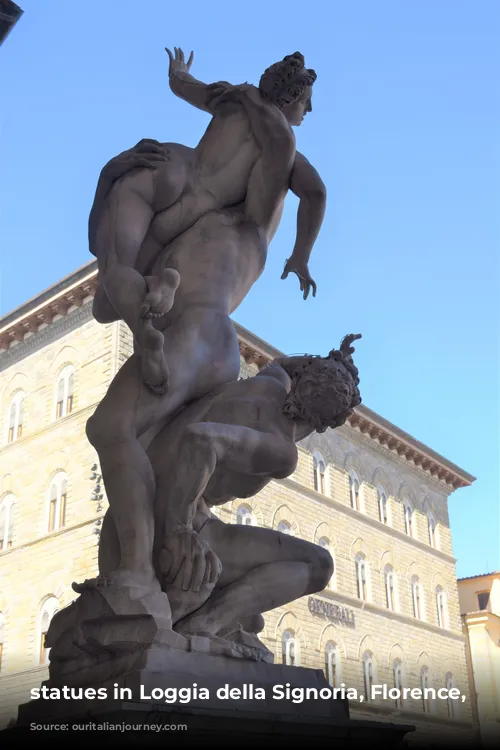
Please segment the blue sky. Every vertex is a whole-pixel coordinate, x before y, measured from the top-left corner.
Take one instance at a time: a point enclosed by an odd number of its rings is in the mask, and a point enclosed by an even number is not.
[[[87,220],[99,171],[108,159],[146,137],[195,145],[208,123],[208,116],[175,98],[168,89],[166,45],[196,51],[192,73],[204,81],[258,82],[261,72],[271,63],[298,49],[318,74],[311,113],[297,132],[298,147],[320,171],[328,190],[327,215],[309,265],[318,285],[318,297],[303,302],[295,276],[281,282],[280,274],[294,242],[296,201],[290,196],[280,229],[271,247],[266,270],[233,318],[283,351],[325,353],[349,331],[363,333],[356,352],[364,403],[479,478],[472,487],[455,492],[450,499],[450,515],[459,577],[499,569],[499,272],[500,6],[496,0],[393,0],[274,4],[258,0],[250,5],[230,2],[176,4],[153,0],[98,3],[22,0],[25,13],[0,50],[3,75],[0,155],[1,265],[1,315],[90,260],[87,244]]]

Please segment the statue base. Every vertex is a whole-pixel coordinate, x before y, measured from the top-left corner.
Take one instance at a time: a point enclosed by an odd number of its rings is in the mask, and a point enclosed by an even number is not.
[[[225,746],[244,740],[289,739],[293,737],[335,739],[337,747],[351,747],[376,741],[385,746],[397,746],[414,727],[380,722],[357,721],[350,719],[347,699],[319,696],[319,690],[328,690],[329,686],[321,670],[245,661],[199,652],[186,652],[170,649],[168,668],[156,669],[151,651],[148,666],[112,681],[92,685],[95,690],[103,688],[107,697],[101,699],[41,698],[19,706],[17,726],[8,731],[19,738],[39,726],[43,737],[77,745],[106,740],[106,745],[134,743],[151,746],[165,746],[165,730],[170,740],[174,734],[176,744],[189,743],[195,738],[203,742],[210,738]],[[296,703],[286,695],[286,687],[303,689],[304,700]],[[318,697],[305,698],[307,688],[314,688]],[[176,696],[175,702],[164,702]]]

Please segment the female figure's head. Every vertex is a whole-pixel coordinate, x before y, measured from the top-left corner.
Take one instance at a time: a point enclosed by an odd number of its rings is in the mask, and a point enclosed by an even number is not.
[[[263,73],[259,83],[259,89],[263,96],[279,107],[291,125],[300,125],[306,113],[312,111],[311,101],[312,95],[312,88],[317,76],[314,70],[305,68],[303,55],[296,51],[294,54],[286,56],[283,60],[272,65]]]

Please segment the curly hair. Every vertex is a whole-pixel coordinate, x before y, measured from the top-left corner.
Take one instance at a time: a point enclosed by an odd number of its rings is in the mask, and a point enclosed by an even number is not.
[[[280,108],[284,107],[299,100],[303,95],[307,87],[312,86],[318,76],[314,70],[305,68],[304,56],[298,51],[293,54],[285,56],[282,60],[272,65],[264,71],[259,83],[259,88],[262,94]]]
[[[359,382],[358,371],[352,360],[351,355],[354,350],[350,345],[355,338],[360,338],[359,335],[349,335],[343,340],[340,350],[332,350],[326,358],[312,356],[306,365],[295,372],[289,393],[285,402],[283,410],[286,415],[294,419],[303,419],[316,431],[320,433],[325,432],[327,428],[335,428],[343,425],[355,407],[362,402],[358,386]]]

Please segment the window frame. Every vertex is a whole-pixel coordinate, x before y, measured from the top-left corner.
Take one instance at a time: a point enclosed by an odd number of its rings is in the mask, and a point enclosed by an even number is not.
[[[316,450],[313,454],[313,486],[315,491],[325,496],[328,494],[327,489],[327,463],[321,453]]]
[[[395,707],[401,709],[403,708],[403,691],[405,682],[404,677],[403,663],[400,658],[395,658],[392,665],[393,681],[394,688],[399,689],[400,693],[398,697],[394,699]]]
[[[371,689],[375,683],[375,665],[372,653],[368,651],[363,654],[362,662],[363,676],[363,685],[365,700],[372,703]]]
[[[74,408],[74,381],[75,369],[73,365],[66,365],[59,373],[56,381],[55,392],[55,397],[54,420],[59,421],[72,413]],[[59,399],[59,391],[62,383],[63,387],[62,400]]]
[[[416,539],[415,528],[415,513],[413,505],[409,499],[405,498],[403,502],[404,512],[404,526],[406,535],[412,538]]]
[[[49,664],[49,658],[50,648],[46,648],[44,641],[54,615],[60,610],[60,603],[57,597],[53,596],[47,597],[40,608],[37,631],[38,636],[37,639],[38,649],[36,655],[36,661],[39,666],[45,666]],[[47,614],[48,622],[44,630],[44,618]]]
[[[391,522],[389,508],[389,495],[382,486],[377,486],[377,498],[379,514],[379,521],[385,526],[391,526]],[[383,507],[385,511],[385,521],[384,519],[384,515],[382,511]],[[385,503],[382,503],[382,498],[385,498]]]
[[[18,390],[12,396],[7,410],[5,443],[9,445],[14,443],[21,439],[23,434],[24,410],[24,403],[26,396],[24,390]],[[12,419],[12,414],[14,410],[14,419]]]
[[[446,593],[442,586],[438,585],[435,590],[435,596],[437,615],[438,626],[444,629],[448,628],[448,617],[447,598]]]
[[[13,519],[13,508],[17,500],[13,493],[7,493],[0,503],[0,523],[2,518],[2,513],[5,513],[5,521],[3,533],[3,539],[0,539],[0,553],[4,552],[13,547],[13,530],[14,526]]]
[[[278,523],[276,528],[279,532],[284,534],[293,536],[291,523],[285,519],[281,519]]]
[[[427,665],[423,665],[420,669],[419,677],[420,687],[422,691],[422,708],[424,713],[433,713],[432,699],[429,697],[425,697],[424,692],[425,688],[432,688],[431,679],[430,669]]]
[[[427,514],[428,531],[429,545],[434,549],[439,549],[438,538],[438,534],[437,523],[433,513],[429,512]]]
[[[340,672],[340,652],[337,644],[333,640],[328,640],[325,645],[324,651],[325,661],[325,676],[330,687],[335,688],[341,683]]]
[[[457,718],[457,707],[455,704],[456,702],[449,695],[449,691],[455,687],[453,673],[448,671],[445,676],[445,687],[447,691],[447,706],[448,714],[449,718]]]
[[[250,506],[245,503],[241,503],[238,507],[236,511],[236,524],[244,526],[257,526],[256,518],[255,517]],[[242,521],[241,523],[238,519],[240,518],[245,519],[243,518],[249,519],[249,522]]]
[[[352,470],[349,473],[349,490],[350,504],[351,508],[361,513],[364,509],[363,505],[362,492],[362,484],[356,472]],[[355,488],[357,485],[357,491]]]
[[[413,575],[411,581],[411,587],[412,609],[414,618],[420,621],[424,621],[423,589],[418,575]]]
[[[318,540],[317,545],[327,550],[332,558],[333,562],[333,572],[331,577],[329,580],[327,588],[330,589],[334,589],[335,587],[336,566],[335,559],[334,555],[333,555],[331,543],[329,538],[323,535]],[[321,542],[327,542],[325,544]]]
[[[386,597],[386,605],[388,610],[393,612],[397,612],[397,594],[396,590],[397,586],[396,581],[396,575],[393,567],[389,562],[384,568],[384,585]],[[392,586],[391,590],[392,594],[392,602],[390,602],[389,591],[389,578],[392,582]]]
[[[47,533],[53,533],[66,527],[67,515],[67,502],[69,486],[69,477],[65,472],[59,471],[53,477],[49,485],[47,493],[47,504],[45,528]],[[54,498],[52,491],[54,487],[56,491]],[[63,493],[64,484],[66,491]]]
[[[370,593],[369,570],[368,561],[363,553],[358,553],[355,559],[356,581],[356,588],[357,596],[360,601],[370,601]],[[361,591],[364,585],[364,596],[361,596]],[[363,579],[362,573],[364,573],[364,577]]]
[[[282,646],[282,664],[286,666],[300,666],[300,647],[295,633],[291,628],[287,628],[283,631],[281,640]]]

